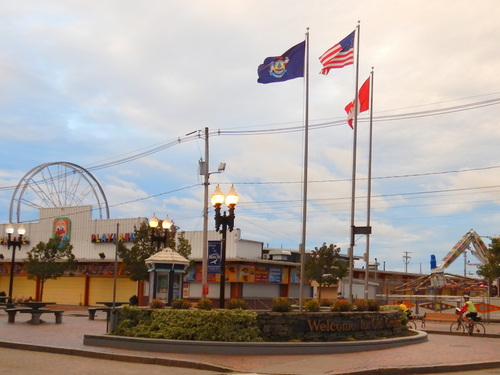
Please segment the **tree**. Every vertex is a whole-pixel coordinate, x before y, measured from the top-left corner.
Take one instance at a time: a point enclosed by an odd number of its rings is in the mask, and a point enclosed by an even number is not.
[[[49,239],[47,243],[41,241],[31,250],[27,254],[27,258],[24,264],[24,270],[29,274],[28,278],[33,279],[38,278],[41,285],[39,299],[42,302],[45,282],[50,279],[56,279],[62,276],[69,271],[74,270],[77,262],[75,256],[72,252],[73,246],[67,241],[62,242],[60,237],[56,236]]]
[[[493,238],[491,243],[489,246],[489,251],[487,254],[487,262],[484,264],[478,267],[477,274],[483,277],[489,281],[490,285],[495,279],[500,278],[500,238],[496,237],[497,238]]]
[[[118,256],[122,259],[130,273],[131,280],[136,281],[149,279],[149,274],[146,265],[144,261],[160,250],[157,244],[151,242],[151,230],[147,222],[142,222],[139,228],[134,228],[135,236],[132,247],[129,250],[123,243],[119,243],[118,248]],[[177,237],[178,226],[173,225],[168,231],[165,247],[173,248],[180,254],[186,258],[190,257],[191,251],[191,246],[188,240],[184,236],[184,232],[180,232]],[[163,236],[165,233],[163,228],[157,228],[156,236]],[[176,247],[176,236],[178,243]]]
[[[306,277],[317,282],[319,286],[319,299],[321,299],[321,288],[330,286],[338,283],[338,280],[346,276],[348,272],[347,262],[338,256],[341,249],[332,244],[327,246],[325,242],[320,248],[316,248],[310,253],[305,265],[305,271]]]

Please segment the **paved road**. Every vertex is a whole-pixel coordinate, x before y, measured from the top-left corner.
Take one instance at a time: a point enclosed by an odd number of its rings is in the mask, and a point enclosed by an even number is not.
[[[499,375],[500,373],[500,368],[496,368],[498,369],[494,369],[474,370],[470,371],[454,372],[449,372],[443,374],[447,375]],[[442,371],[441,373],[427,374],[428,375],[443,375]]]
[[[87,358],[76,356],[11,349],[0,348],[0,358],[2,358],[0,370],[0,374],[39,374],[43,368],[43,372],[48,372],[52,375],[109,375],[133,375],[139,374],[158,375],[232,375],[229,373],[224,373],[186,368],[145,364],[131,363],[109,360]],[[479,370],[454,372],[448,372],[444,375],[500,375],[500,368]],[[442,375],[443,371],[438,373],[428,373],[428,375]]]
[[[53,375],[104,375],[108,374],[117,375],[135,375],[139,374],[156,375],[218,375],[219,373],[211,371],[156,365],[132,363],[110,360],[88,358],[77,356],[29,351],[12,349],[0,348],[0,355],[1,361],[0,370],[0,374],[34,374],[47,373]]]
[[[87,312],[66,310],[62,324],[55,324],[52,316],[44,324],[33,326],[20,317],[16,323],[7,323],[7,314],[0,309],[0,374],[37,374],[50,371],[50,375],[69,374],[140,374],[217,375],[223,373],[269,374],[320,375],[346,374],[381,375],[408,375],[418,368],[418,373],[432,374],[437,371],[453,371],[457,374],[474,375],[500,375],[500,324],[489,324],[487,331],[491,337],[481,337],[462,335],[449,336],[449,323],[434,322],[426,327],[437,332],[430,333],[428,342],[382,350],[367,351],[358,353],[340,353],[317,355],[269,355],[259,356],[245,355],[170,353],[148,352],[113,348],[95,347],[83,345],[83,334],[103,334],[106,330],[105,314],[97,316],[96,320],[88,320]],[[483,368],[485,363],[490,367],[498,366],[493,370],[479,370],[469,373],[464,372],[465,368]],[[158,361],[170,366],[157,365]],[[131,363],[132,358],[140,362]],[[118,361],[109,361],[115,357]],[[17,350],[21,348],[32,350]]]

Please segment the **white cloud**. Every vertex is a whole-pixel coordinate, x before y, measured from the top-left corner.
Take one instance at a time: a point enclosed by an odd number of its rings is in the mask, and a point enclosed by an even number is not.
[[[300,3],[255,1],[246,3],[218,0],[209,2],[106,0],[98,3],[45,1],[42,7],[36,0],[0,3],[0,20],[4,26],[0,52],[0,129],[4,138],[0,189],[1,218],[6,221],[12,186],[30,169],[45,162],[67,160],[90,168],[135,155],[169,143],[158,153],[109,168],[92,170],[113,203],[112,216],[147,216],[162,209],[183,229],[200,229],[203,189],[197,169],[198,160],[204,157],[204,139],[177,143],[185,134],[208,127],[223,132],[210,138],[210,164],[214,170],[220,160],[228,163],[225,173],[211,175],[212,190],[217,182],[227,189],[234,182],[241,197],[236,220],[245,238],[260,240],[273,246],[298,247],[301,237],[303,138],[300,132],[259,135],[226,135],[224,131],[251,131],[301,126],[303,120],[304,90],[302,79],[271,85],[257,85],[256,69],[265,57],[280,54],[303,39],[310,26],[310,124],[345,121],[344,107],[354,96],[354,67],[336,70],[323,77],[317,57],[352,31],[361,20],[360,81],[364,80],[374,66],[374,116],[406,114],[498,99],[500,53],[498,49],[500,2],[489,0],[471,6],[469,1],[423,1],[416,5],[395,0],[367,1],[317,1]],[[403,269],[402,252],[412,251],[412,266],[427,263],[430,250],[440,259],[470,227],[488,235],[498,234],[493,218],[498,216],[499,192],[482,187],[499,185],[496,169],[480,169],[500,165],[497,149],[500,138],[498,104],[458,112],[374,123],[372,208],[373,234],[371,241],[372,253],[389,268]],[[309,163],[308,247],[320,246],[322,242],[349,242],[352,153],[352,131],[345,123],[310,132]],[[357,226],[365,222],[368,124],[360,121],[358,136]],[[355,252],[363,252],[362,238]],[[439,174],[466,169],[474,171]]]

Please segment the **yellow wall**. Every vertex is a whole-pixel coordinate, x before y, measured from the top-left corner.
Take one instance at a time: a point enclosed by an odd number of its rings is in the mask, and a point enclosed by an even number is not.
[[[34,298],[36,291],[36,284],[35,280],[29,280],[26,275],[15,275],[13,285],[13,298],[18,298],[22,297],[29,298],[30,296]],[[0,276],[0,291],[4,291],[8,295],[10,280],[10,276]]]
[[[94,277],[96,276],[90,278],[89,287],[89,305],[93,305],[97,302],[106,301],[112,301],[113,297],[114,277]],[[133,295],[137,295],[137,282],[131,280],[128,278],[117,278],[116,293],[116,301],[123,302],[128,302],[130,297]]]
[[[85,288],[85,277],[70,276],[66,276],[53,280],[46,280],[43,293],[43,301],[54,302],[61,304],[77,305],[83,303]]]

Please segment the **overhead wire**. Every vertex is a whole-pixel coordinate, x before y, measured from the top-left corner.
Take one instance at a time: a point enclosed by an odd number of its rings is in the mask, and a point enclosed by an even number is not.
[[[180,143],[199,139],[203,137],[201,130],[197,130],[176,138],[135,153],[129,152],[129,156],[88,167],[85,169],[92,171],[108,168],[133,161],[159,152],[174,146]],[[460,105],[421,111],[390,115],[375,116],[372,121],[390,121],[433,116],[458,112],[500,104],[500,98],[486,100]],[[296,126],[287,126],[270,129],[252,130],[213,130],[209,131],[209,136],[227,136],[250,135],[267,135],[288,133],[292,132],[303,131],[303,125]],[[459,170],[443,171],[414,174],[383,176],[374,177],[371,179],[379,179],[402,178],[455,173],[471,171],[494,169],[500,168],[500,166],[486,166],[488,167],[471,168]],[[315,130],[334,126],[345,125],[345,119],[340,120],[328,121],[309,125],[310,130]],[[299,181],[268,181],[266,182],[236,182],[240,185],[251,184],[255,185],[270,184],[289,184],[302,183]],[[310,183],[325,183],[347,181],[351,179],[330,179],[328,180],[322,180],[310,181]],[[15,186],[0,187],[0,191],[13,190]],[[419,192],[415,193],[403,193],[398,195],[415,194],[427,194],[431,192]],[[50,179],[53,183],[53,180],[65,176],[51,176]],[[141,200],[155,197],[156,195],[137,199]],[[134,202],[134,200],[118,204],[119,205]],[[39,183],[50,182],[42,180],[35,183]],[[359,121],[369,121],[360,117]],[[488,187],[478,187],[470,189],[479,189]]]

